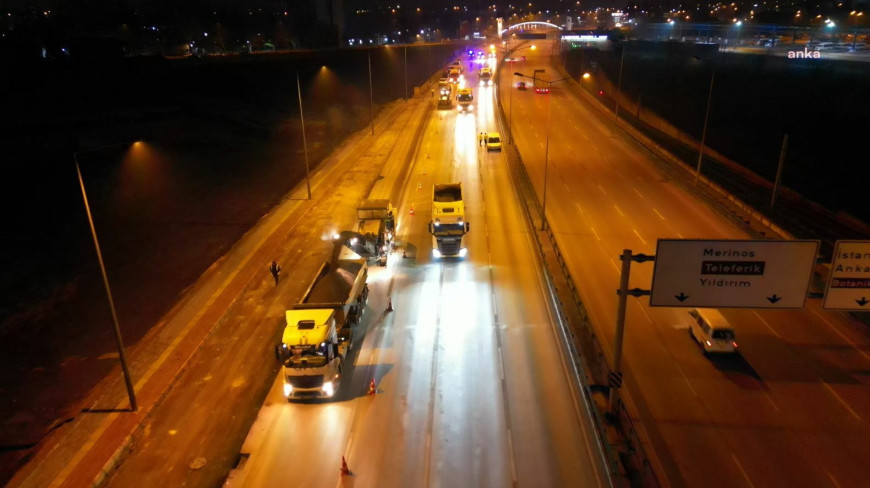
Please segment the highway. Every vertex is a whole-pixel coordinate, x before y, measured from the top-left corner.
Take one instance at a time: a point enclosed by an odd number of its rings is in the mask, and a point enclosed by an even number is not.
[[[870,413],[870,336],[866,328],[847,319],[845,315],[823,311],[818,300],[808,300],[804,310],[720,310],[735,328],[741,355],[729,358],[706,358],[689,335],[686,309],[649,307],[647,298],[629,298],[623,360],[625,375],[623,392],[630,396],[649,435],[661,480],[666,486],[687,487],[865,487],[870,476],[870,430],[867,423]],[[511,96],[508,86],[513,81],[529,81],[508,74],[506,68],[500,77],[502,106],[512,112],[513,134],[539,196],[543,193],[548,98],[552,101],[546,214],[608,356],[612,347],[621,251],[655,254],[657,238],[751,239],[745,231],[710,209],[659,170],[648,152],[619,132],[614,133],[612,116],[607,120],[569,92],[568,82],[554,83],[550,95],[516,90]],[[550,46],[539,41],[537,50],[518,47],[527,60],[509,68],[531,76],[533,69],[545,68],[549,80],[561,78],[549,61]],[[633,263],[629,287],[650,288],[653,265]]]
[[[531,235],[513,191],[502,152],[487,152],[478,144],[477,133],[498,130],[494,113],[493,87],[479,87],[475,69],[464,59],[466,81],[474,88],[475,106],[472,114],[457,114],[456,109],[431,112],[400,201],[397,237],[400,248],[390,258],[385,269],[372,268],[369,279],[370,299],[362,325],[365,334],[350,357],[355,362],[334,402],[287,402],[281,392],[281,378],[277,376],[242,450],[247,456],[243,466],[233,472],[225,486],[278,486],[289,481],[300,486],[452,487],[457,486],[609,486],[608,473],[576,377],[550,306]],[[470,227],[468,256],[462,260],[432,258],[432,240],[427,230],[433,183],[462,182]],[[345,459],[352,475],[340,476],[341,459]],[[377,394],[367,395],[369,380],[376,380]],[[389,299],[394,311],[386,311]]]

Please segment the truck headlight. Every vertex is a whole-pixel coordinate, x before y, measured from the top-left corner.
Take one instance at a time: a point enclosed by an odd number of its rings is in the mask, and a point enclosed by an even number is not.
[[[462,248],[459,253],[460,258],[461,257],[465,257],[467,253],[467,248]]]
[[[433,249],[433,257],[436,258],[441,258],[442,256],[440,251],[436,249]]]
[[[332,381],[328,381],[323,383],[322,388],[323,393],[327,396],[333,396],[334,392],[334,386]]]
[[[293,389],[292,385],[288,383],[285,381],[283,385],[283,388],[284,396],[289,398],[292,393]]]

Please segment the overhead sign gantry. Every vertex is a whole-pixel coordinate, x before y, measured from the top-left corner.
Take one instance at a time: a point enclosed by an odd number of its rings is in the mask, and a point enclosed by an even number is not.
[[[791,309],[804,307],[819,245],[817,240],[674,240],[664,239],[658,241],[650,300],[650,306],[688,307],[741,308],[772,308]]]
[[[823,308],[830,309],[861,311],[870,311],[870,241],[842,240],[836,242],[823,304]]]

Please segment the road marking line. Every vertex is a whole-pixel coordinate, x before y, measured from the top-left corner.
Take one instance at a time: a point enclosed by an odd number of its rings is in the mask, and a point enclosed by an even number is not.
[[[773,400],[773,398],[766,392],[767,391],[761,390],[765,397],[777,412],[780,412],[780,410],[776,404]]]
[[[768,322],[764,320],[760,314],[756,311],[753,312],[764,325],[777,337],[779,338],[780,336],[768,323]]]
[[[514,460],[515,455],[514,450],[512,439],[512,434],[510,428],[507,431],[508,440],[509,456],[511,470],[512,480],[512,484],[516,486],[517,479],[516,468]]]
[[[621,211],[617,205],[614,205],[614,207],[619,214],[624,217],[625,216],[622,211]]]
[[[638,232],[637,230],[633,228],[633,231],[641,241],[645,246],[647,243]]]
[[[498,362],[500,373],[500,378],[503,382],[505,378],[504,373],[503,360],[501,347],[497,347],[497,351],[499,359],[499,364]]]
[[[575,204],[580,212],[583,213],[585,212],[583,210],[579,203],[574,202],[576,203]]]
[[[676,234],[680,239],[684,239],[684,238],[680,233],[676,233]]]
[[[621,269],[615,262],[611,257],[609,260],[613,266],[617,273],[621,273]]]
[[[656,208],[653,207],[652,209],[657,216],[662,220],[664,221],[666,220],[664,216],[660,213],[659,212]]]
[[[850,412],[850,414],[858,420],[863,420],[845,401],[842,397],[839,396],[827,382],[821,382],[837,400]]]
[[[594,235],[598,241],[601,241],[601,239],[593,227],[590,226],[590,228],[592,231]]]
[[[841,332],[831,323],[814,309],[810,309],[812,313],[813,313],[817,316],[827,325],[842,338],[847,342],[858,352],[863,356],[869,360],[870,360],[870,356],[865,352],[853,341]]]
[[[754,488],[754,485],[746,472],[737,458],[735,454],[732,453],[731,456],[749,486]]]
[[[824,470],[825,474],[828,476],[831,481],[837,488],[841,488],[841,486],[834,476],[829,472],[826,470]]]
[[[638,194],[641,198],[645,198],[641,192],[634,187],[633,188],[633,189],[637,195]]]
[[[599,183],[598,187],[606,196],[607,192],[606,191]]]

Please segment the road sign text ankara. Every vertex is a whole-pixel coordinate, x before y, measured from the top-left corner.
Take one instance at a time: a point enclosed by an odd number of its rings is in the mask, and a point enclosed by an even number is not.
[[[870,310],[870,241],[861,241],[843,240],[836,243],[832,261],[830,273],[823,304],[823,308],[830,309],[865,311]]]
[[[664,239],[658,241],[650,304],[654,306],[771,308],[803,308],[818,247],[818,241],[686,240]]]

